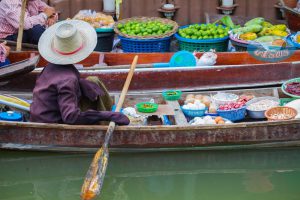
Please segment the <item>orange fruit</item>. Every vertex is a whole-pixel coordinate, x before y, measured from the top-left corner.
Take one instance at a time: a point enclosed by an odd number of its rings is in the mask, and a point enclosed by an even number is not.
[[[224,121],[222,117],[219,116],[215,118],[215,122],[218,124],[219,121]]]
[[[219,120],[217,124],[225,124],[225,121],[224,120],[220,120],[220,122]]]

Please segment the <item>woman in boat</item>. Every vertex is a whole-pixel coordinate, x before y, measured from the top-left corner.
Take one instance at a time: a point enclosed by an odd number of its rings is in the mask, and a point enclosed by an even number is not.
[[[26,10],[25,15],[24,21],[24,25],[23,42],[27,43],[36,44],[38,43],[40,37],[45,30],[46,27],[53,25],[57,21],[57,17],[56,12],[54,8],[49,6],[41,0],[27,0]],[[3,39],[15,41],[17,40],[21,11],[22,4],[22,0],[2,0],[0,3],[0,39]]]
[[[81,61],[88,57],[93,51],[97,42],[97,36],[93,27],[84,21],[74,20],[67,20],[55,24],[45,31],[40,40],[38,46],[41,56],[47,60],[50,64],[45,67],[37,80],[33,93],[33,102],[30,109],[30,120],[34,122],[54,123],[77,124],[87,125],[88,124],[96,124],[102,121],[113,121],[120,125],[129,125],[129,119],[121,113],[106,111],[111,109],[112,101],[104,85],[97,78],[93,77],[88,80],[84,79],[80,79],[80,74],[73,64]]]
[[[1,67],[10,63],[7,58],[8,54],[9,56],[10,51],[10,47],[7,46],[6,43],[0,43],[0,67]]]

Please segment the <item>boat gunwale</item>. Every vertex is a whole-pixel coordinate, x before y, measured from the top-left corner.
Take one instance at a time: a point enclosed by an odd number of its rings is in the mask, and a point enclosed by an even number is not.
[[[246,122],[229,124],[221,125],[204,125],[198,126],[186,125],[188,126],[176,125],[146,126],[117,126],[116,129],[118,131],[158,131],[181,131],[185,130],[189,131],[198,130],[208,130],[223,129],[244,128],[274,126],[300,124],[300,119],[292,119],[294,120],[272,121]],[[30,128],[53,129],[58,130],[58,129],[67,130],[89,130],[93,131],[97,130],[101,131],[106,130],[108,126],[102,125],[78,125],[58,124],[54,124],[27,122],[0,122],[0,128],[8,127],[23,128]]]
[[[151,67],[145,68],[137,68],[134,73],[143,72],[155,72],[174,71],[178,71],[209,70],[216,70],[229,69],[239,67],[257,67],[273,65],[291,64],[292,65],[299,64],[300,61],[294,62],[296,61],[292,62],[277,62],[275,63],[269,62],[257,64],[249,64],[229,65],[224,65],[204,66],[196,66],[176,67],[156,68]],[[107,68],[102,68],[96,69],[98,68],[88,67],[80,68],[77,70],[81,73],[87,73],[92,72],[90,73],[99,72],[105,73],[118,72],[128,72],[130,67],[126,68],[116,68],[115,69],[113,65],[111,66],[107,66]],[[31,73],[39,73],[45,68],[43,67],[39,67],[37,68]],[[112,67],[111,68],[111,69],[108,68]]]

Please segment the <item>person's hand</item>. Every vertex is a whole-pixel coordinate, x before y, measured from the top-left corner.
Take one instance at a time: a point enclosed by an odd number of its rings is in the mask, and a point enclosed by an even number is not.
[[[52,7],[46,7],[43,12],[47,15],[48,19],[49,18],[55,14],[55,9]]]
[[[48,19],[47,22],[47,26],[49,27],[55,24],[56,22],[55,18],[53,17],[52,17]]]
[[[121,125],[127,125],[131,122],[130,121],[127,116],[119,112],[114,112],[111,120],[112,122],[113,120],[116,124]]]
[[[3,42],[2,44],[6,51],[5,53],[5,57],[7,57],[9,55],[10,51],[10,47],[6,45],[6,42]]]

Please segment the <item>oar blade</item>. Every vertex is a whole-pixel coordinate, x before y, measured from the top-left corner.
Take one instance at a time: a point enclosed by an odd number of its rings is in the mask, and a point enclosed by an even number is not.
[[[104,179],[107,167],[109,155],[109,152],[107,148],[100,148],[102,149],[98,150],[94,157],[94,158],[87,173],[86,178],[82,187],[81,194],[81,199],[84,200],[91,200],[95,198],[101,191],[102,186]]]

